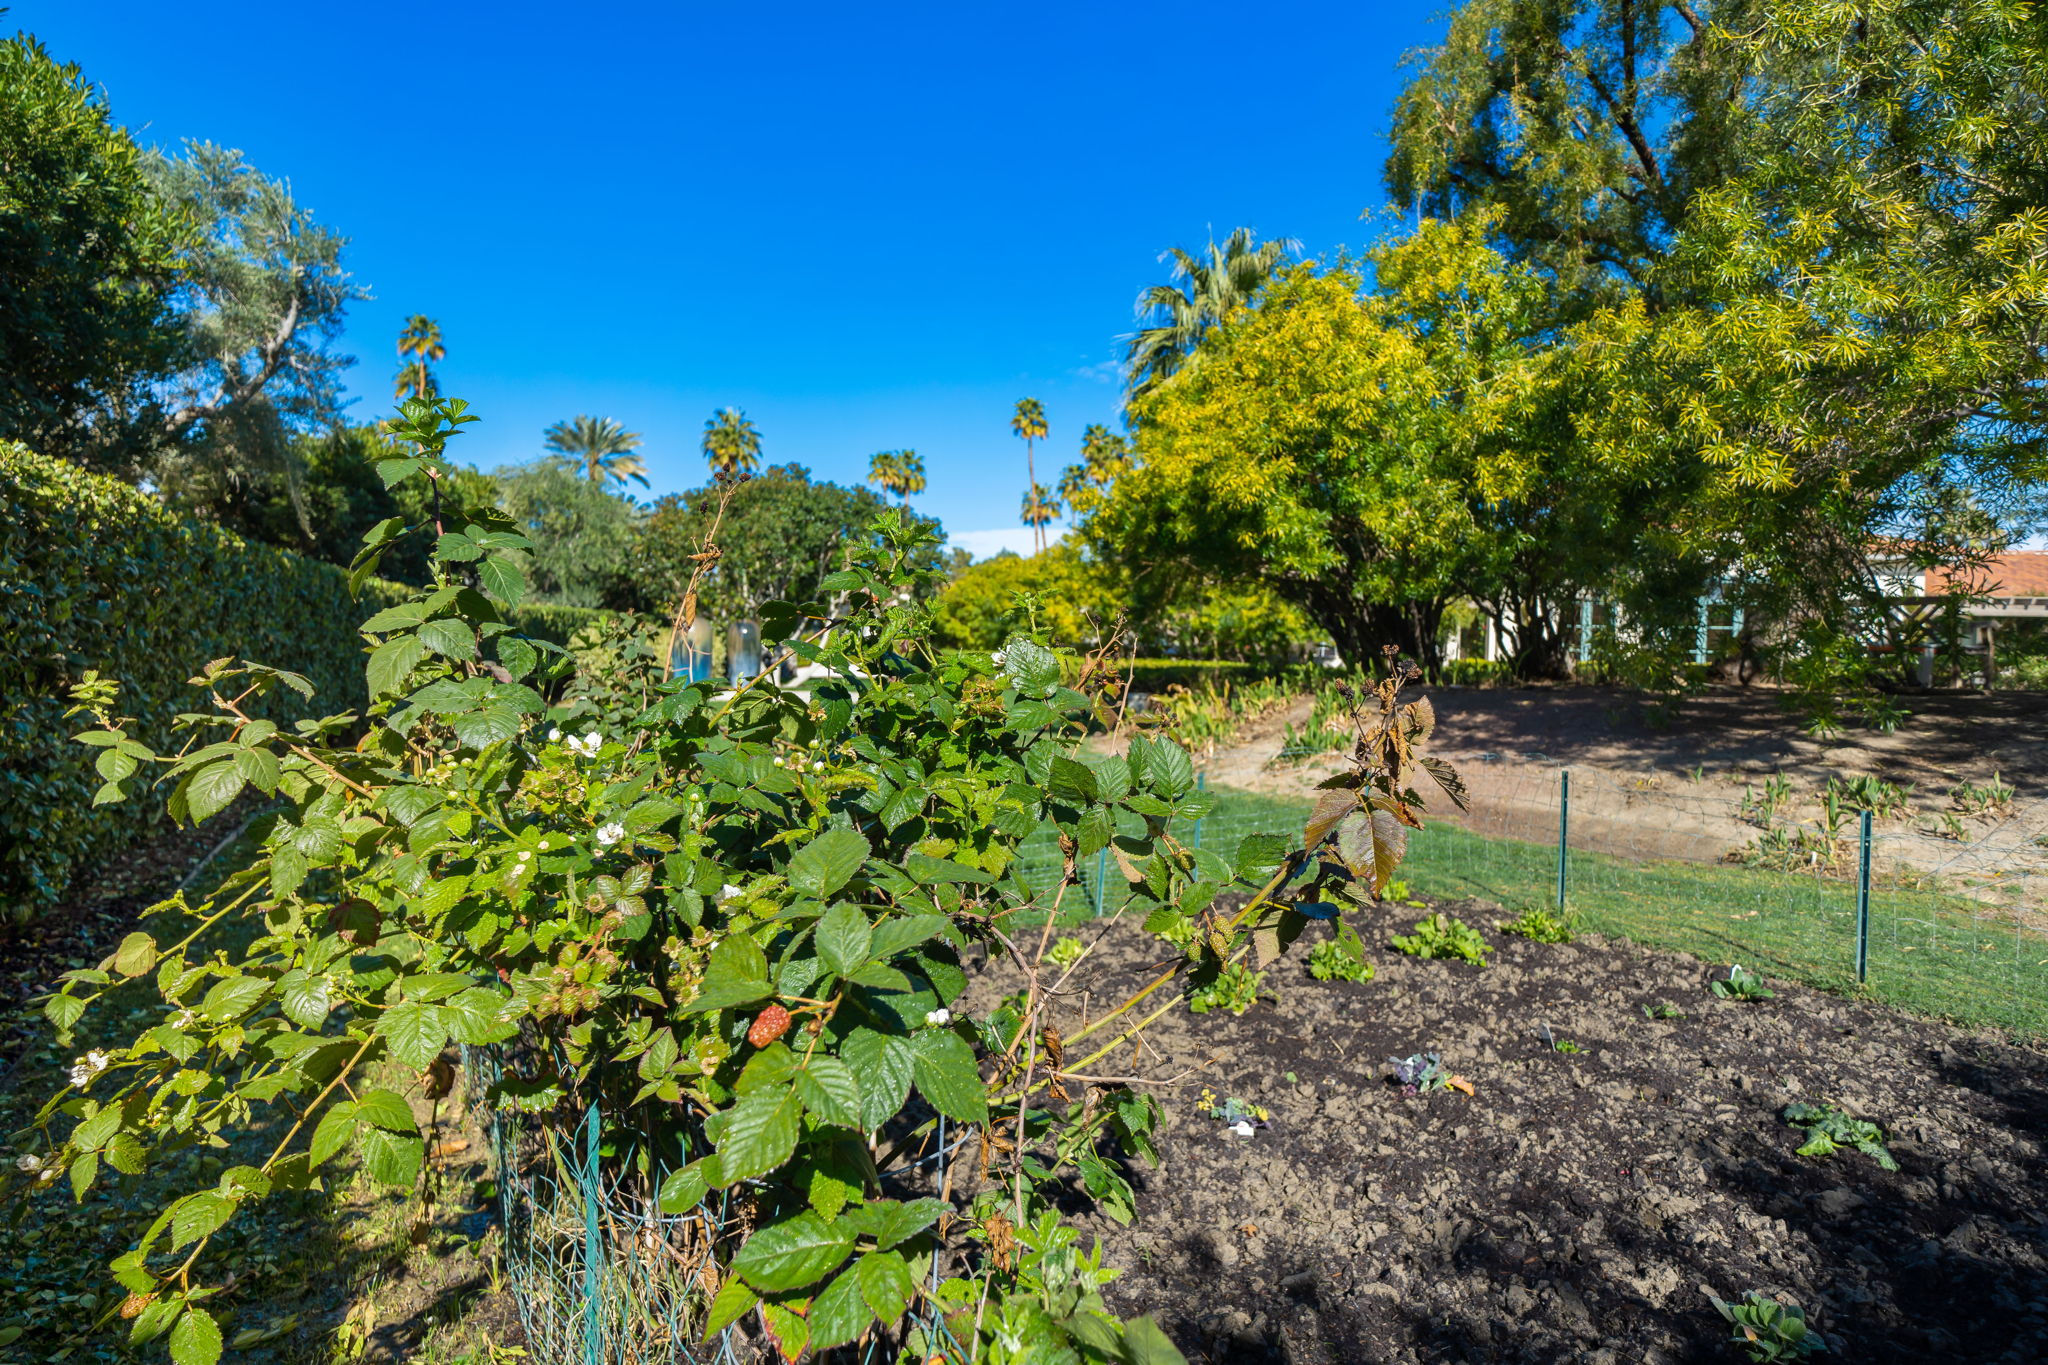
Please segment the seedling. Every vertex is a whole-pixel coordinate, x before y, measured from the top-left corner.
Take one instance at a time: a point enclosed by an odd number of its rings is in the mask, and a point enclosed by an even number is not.
[[[1911,784],[1895,784],[1871,775],[1853,777],[1846,782],[1833,778],[1828,781],[1827,796],[1838,799],[1840,804],[1852,810],[1869,810],[1875,817],[1903,816],[1909,813],[1909,799]]]
[[[1438,1090],[1455,1089],[1469,1096],[1474,1093],[1471,1083],[1461,1076],[1452,1074],[1444,1067],[1440,1053],[1418,1053],[1405,1058],[1389,1058],[1396,1080],[1400,1083],[1403,1093],[1412,1096]]]
[[[1762,977],[1750,972],[1739,964],[1732,964],[1727,978],[1714,980],[1711,984],[1711,990],[1718,998],[1754,1001],[1773,998],[1775,993],[1764,985]]]
[[[1238,961],[1224,964],[1214,980],[1193,990],[1188,998],[1191,1012],[1199,1014],[1221,1009],[1240,1016],[1255,1003],[1263,982],[1263,973],[1256,972]]]
[[[1808,1141],[1796,1150],[1799,1155],[1817,1158],[1825,1158],[1844,1148],[1854,1148],[1875,1160],[1883,1169],[1895,1171],[1899,1167],[1883,1143],[1883,1132],[1878,1125],[1852,1116],[1831,1105],[1815,1105],[1801,1102],[1787,1106],[1782,1115],[1790,1125],[1806,1129]]]
[[[1539,1027],[1539,1034],[1554,1052],[1569,1055],[1577,1054],[1583,1051],[1582,1047],[1574,1041],[1555,1034],[1547,1023]]]
[[[1519,935],[1536,942],[1557,944],[1572,941],[1571,920],[1539,907],[1525,908],[1516,919],[1496,924],[1500,931]]]
[[[1064,969],[1071,966],[1083,956],[1085,948],[1080,939],[1072,936],[1064,936],[1057,940],[1046,955],[1053,964]]]
[[[1682,1011],[1668,1002],[1661,1001],[1654,1004],[1643,1004],[1641,1008],[1645,1019],[1660,1020],[1681,1019],[1685,1017]]]
[[[2016,794],[2016,789],[2003,781],[1999,773],[1995,772],[1989,783],[1979,784],[1965,781],[1950,789],[1948,795],[1959,810],[1967,814],[1977,814],[2005,807],[2012,802]]]
[[[1386,883],[1380,892],[1382,899],[1398,902],[1408,902],[1411,898],[1410,889],[1405,880],[1396,879]]]
[[[1713,1295],[1708,1295],[1719,1313],[1733,1328],[1732,1342],[1742,1346],[1751,1362],[1775,1362],[1802,1359],[1808,1355],[1828,1349],[1823,1335],[1807,1327],[1802,1309],[1796,1305],[1781,1305],[1775,1299],[1752,1289],[1741,1304],[1731,1304]]]
[[[1392,945],[1403,952],[1421,958],[1464,960],[1483,967],[1492,948],[1475,929],[1460,920],[1437,912],[1418,921],[1412,935],[1392,937]]]
[[[1356,940],[1356,934],[1351,944],[1337,939],[1327,939],[1309,950],[1309,975],[1321,980],[1372,980],[1372,964],[1366,961]]]

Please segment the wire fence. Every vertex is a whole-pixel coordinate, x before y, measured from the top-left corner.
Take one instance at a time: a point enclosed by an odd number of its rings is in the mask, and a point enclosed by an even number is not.
[[[1496,901],[1507,911],[1563,905],[1582,927],[1833,990],[1859,993],[1911,1011],[2048,1038],[2048,828],[2042,809],[2017,805],[1962,821],[1940,812],[1886,810],[1869,819],[1855,805],[1712,779],[1629,778],[1595,770],[1480,763],[1462,768],[1472,790],[1471,809],[1460,814],[1439,801],[1426,829],[1412,834],[1401,877],[1417,894]],[[1300,835],[1309,799],[1220,790],[1214,811],[1174,833],[1228,856],[1249,833]],[[1105,855],[1084,864],[1075,915],[1113,913],[1130,893],[1114,861]],[[1027,845],[1026,881],[1048,887],[1058,878],[1058,849],[1049,841]]]

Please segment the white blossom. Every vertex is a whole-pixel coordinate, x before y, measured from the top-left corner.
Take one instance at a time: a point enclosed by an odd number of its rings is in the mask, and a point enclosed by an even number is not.
[[[173,1028],[182,1029],[190,1026],[197,1021],[197,1013],[192,1009],[186,1007],[171,1019],[170,1023]]]
[[[34,1173],[40,1170],[43,1165],[42,1158],[32,1153],[21,1155],[17,1160],[16,1165],[17,1169],[25,1173]]]
[[[547,733],[547,738],[549,742],[559,742],[562,738],[562,733],[559,728],[551,728]]]
[[[603,745],[603,736],[597,731],[593,730],[581,738],[571,737],[567,742],[568,747],[574,752],[586,758],[594,757]]]
[[[942,1007],[928,1012],[925,1017],[925,1023],[930,1026],[941,1027],[950,1023],[952,1016],[949,1009]]]
[[[105,1052],[93,1050],[86,1055],[76,1059],[70,1071],[70,1083],[82,1090],[88,1087],[94,1078],[109,1067],[111,1059]]]
[[[1006,651],[999,649],[992,653],[992,660],[996,667],[1001,668],[1005,667],[1006,663]]]
[[[600,846],[608,846],[618,842],[626,833],[625,828],[621,822],[611,822],[600,826],[595,832],[596,839]]]
[[[742,894],[743,890],[741,886],[730,883],[724,883],[720,893],[720,901],[726,900]]]

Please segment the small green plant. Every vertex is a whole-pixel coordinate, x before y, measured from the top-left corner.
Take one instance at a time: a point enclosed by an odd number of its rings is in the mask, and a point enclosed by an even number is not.
[[[1240,1016],[1254,1004],[1263,985],[1263,973],[1254,971],[1241,962],[1231,962],[1224,965],[1212,981],[1194,989],[1189,996],[1190,1012],[1200,1014],[1221,1009]]]
[[[1779,813],[1791,802],[1791,782],[1781,774],[1773,774],[1763,785],[1761,794],[1747,783],[1739,811],[1741,818],[1767,829],[1774,824]]]
[[[1386,883],[1380,892],[1382,900],[1397,902],[1408,902],[1411,898],[1411,892],[1408,884],[1405,880],[1397,879]]]
[[[1882,1130],[1877,1124],[1851,1116],[1833,1105],[1817,1105],[1801,1102],[1787,1106],[1782,1115],[1789,1124],[1806,1130],[1808,1140],[1796,1150],[1799,1155],[1817,1158],[1825,1158],[1844,1148],[1854,1148],[1875,1160],[1883,1169],[1895,1171],[1898,1165],[1884,1144]]]
[[[1573,936],[1570,917],[1560,916],[1540,907],[1528,907],[1514,920],[1496,924],[1500,931],[1519,935],[1536,942],[1556,944],[1570,942]]]
[[[1738,963],[1730,966],[1728,978],[1712,980],[1710,989],[1718,998],[1754,1001],[1773,998],[1775,993],[1766,987],[1761,976],[1749,971]]]
[[[1948,795],[1958,810],[1966,814],[1979,814],[2009,806],[2016,794],[2016,789],[2003,781],[1999,773],[1995,772],[1989,783],[1981,784],[1964,781],[1949,790]]]
[[[1654,1004],[1645,1003],[1641,1007],[1645,1019],[1660,1020],[1682,1019],[1686,1016],[1674,1004],[1661,1001]]]
[[[1751,1362],[1773,1362],[1802,1359],[1809,1354],[1828,1350],[1824,1337],[1806,1326],[1803,1310],[1798,1305],[1782,1305],[1762,1292],[1751,1290],[1740,1304],[1731,1304],[1715,1296],[1709,1296],[1719,1313],[1733,1328],[1732,1342],[1743,1347]]]
[[[1199,1096],[1199,1108],[1210,1118],[1233,1128],[1246,1124],[1253,1129],[1267,1126],[1272,1115],[1266,1107],[1235,1096],[1225,1097],[1220,1101],[1211,1088],[1204,1087]],[[1246,1130],[1240,1136],[1250,1136]]]
[[[1391,940],[1394,947],[1407,954],[1428,959],[1451,959],[1467,961],[1483,967],[1492,948],[1475,929],[1460,920],[1437,912],[1417,922],[1411,935],[1396,935]]]
[[[1085,948],[1080,939],[1072,936],[1063,936],[1054,943],[1047,954],[1050,961],[1055,965],[1063,969],[1070,967],[1084,955]]]
[[[1942,826],[1940,836],[1952,839],[1959,843],[1970,842],[1970,829],[1955,812],[1944,811],[1938,813]]]
[[[1316,944],[1309,955],[1308,969],[1312,977],[1321,981],[1340,980],[1358,982],[1369,981],[1375,976],[1375,968],[1364,958],[1364,946],[1355,929],[1339,920],[1334,939]]]
[[[1584,1050],[1575,1041],[1565,1038],[1554,1038],[1551,1044],[1553,1051],[1562,1054],[1571,1055],[1580,1053]]]
[[[1845,782],[1840,779],[1830,778],[1827,791],[1828,796],[1836,798],[1847,809],[1859,811],[1868,810],[1877,818],[1908,815],[1911,784],[1899,785],[1871,775],[1852,777]]]
[[[1394,1078],[1400,1085],[1404,1094],[1415,1095],[1446,1089],[1456,1090],[1469,1096],[1473,1094],[1473,1086],[1464,1078],[1448,1071],[1439,1053],[1417,1053],[1404,1058],[1389,1058],[1388,1062],[1394,1068]]]

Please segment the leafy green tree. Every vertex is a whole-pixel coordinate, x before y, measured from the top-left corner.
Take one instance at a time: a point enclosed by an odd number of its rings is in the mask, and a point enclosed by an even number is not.
[[[295,202],[285,181],[269,179],[248,165],[238,151],[190,141],[182,158],[154,155],[144,164],[159,194],[198,228],[181,256],[178,297],[185,331],[180,366],[164,388],[169,407],[154,424],[155,453],[146,466],[148,475],[174,504],[209,515],[239,498],[256,470],[282,471],[289,487],[297,489],[300,472],[293,460],[292,434],[335,426],[342,413],[341,373],[354,359],[334,351],[349,303],[368,296],[340,262],[346,239],[318,223]]]
[[[1086,516],[1105,497],[1117,478],[1130,467],[1130,448],[1127,439],[1101,424],[1090,424],[1083,431],[1080,463],[1067,466],[1062,475],[1059,487],[1059,499],[1078,516]]]
[[[1027,449],[1027,488],[1023,503],[1023,522],[1034,529],[1034,544],[1037,549],[1044,549],[1043,525],[1052,519],[1050,515],[1038,520],[1032,520],[1045,506],[1046,494],[1035,478],[1034,443],[1047,437],[1048,428],[1042,402],[1028,397],[1019,401],[1011,419],[1011,428],[1014,434],[1025,442]]]
[[[637,592],[630,579],[632,558],[645,514],[630,501],[585,477],[582,468],[564,456],[548,456],[528,464],[501,469],[493,475],[499,490],[498,504],[533,542],[530,577],[536,593],[544,600],[581,607],[626,606]]]
[[[1300,252],[1300,242],[1282,238],[1260,244],[1249,229],[1237,228],[1219,245],[1212,241],[1199,256],[1176,246],[1158,258],[1170,264],[1173,283],[1148,287],[1140,296],[1135,309],[1142,328],[1129,340],[1126,352],[1127,379],[1133,398],[1145,395],[1177,371],[1195,350],[1203,336],[1234,309],[1250,302],[1290,255]]]
[[[31,37],[23,33],[0,43],[0,437],[114,472],[129,472],[124,418],[149,384],[174,366],[179,337],[172,305],[172,280],[186,233],[172,209],[153,191],[141,153],[76,65],[59,64]]]
[[[949,647],[994,650],[1018,630],[1041,633],[1051,644],[1073,648],[1093,648],[1118,615],[1119,605],[1113,593],[1113,584],[1086,562],[1077,545],[1064,541],[1028,558],[1006,551],[962,569],[932,600],[935,642]]]
[[[870,489],[813,480],[804,465],[789,464],[770,467],[734,491],[715,540],[721,557],[700,590],[701,611],[716,620],[751,619],[764,601],[807,602],[820,596],[820,582],[840,568],[855,542],[867,544],[867,528],[890,504]],[[697,564],[693,560],[713,522],[723,491],[715,486],[657,499],[636,550],[634,576],[646,610],[672,611],[688,585]]]
[[[890,493],[900,496],[906,506],[911,495],[925,491],[926,483],[923,461],[913,449],[876,452],[870,459],[870,471],[867,481]]]
[[[1033,483],[1021,499],[1020,516],[1022,523],[1032,528],[1037,550],[1042,553],[1047,543],[1045,527],[1058,518],[1060,507],[1058,501],[1044,485]]]
[[[402,399],[408,397],[431,399],[438,396],[438,383],[431,367],[446,358],[446,350],[439,324],[425,315],[415,314],[409,318],[398,339],[397,350],[401,363],[394,382],[395,397]]]
[[[737,407],[727,407],[706,421],[702,450],[714,474],[750,473],[760,466],[761,438],[755,425]]]
[[[545,448],[581,463],[586,479],[594,483],[638,481],[644,488],[650,486],[642,459],[633,453],[642,445],[642,436],[625,430],[615,419],[581,415],[552,425],[545,432]]]

